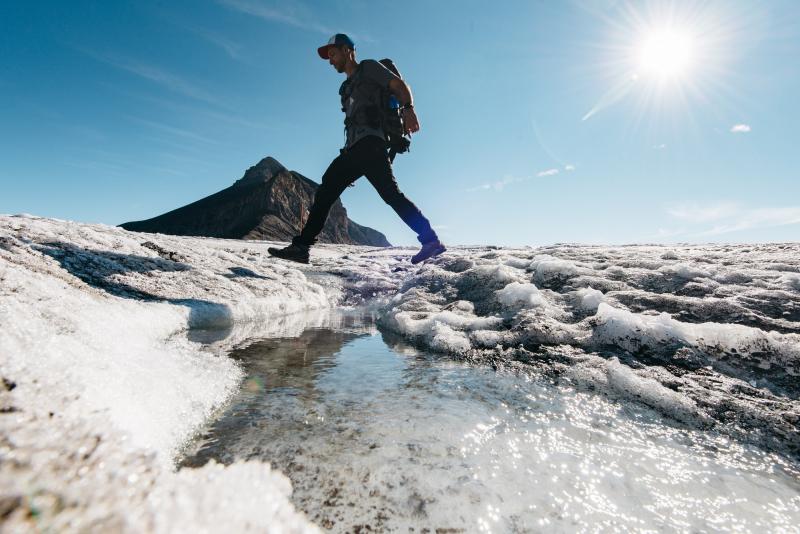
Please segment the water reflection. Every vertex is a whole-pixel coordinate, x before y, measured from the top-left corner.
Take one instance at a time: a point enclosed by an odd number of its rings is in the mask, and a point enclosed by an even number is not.
[[[664,419],[643,405],[614,403],[604,397],[537,379],[449,361],[419,353],[394,336],[376,332],[371,314],[354,312],[338,317],[333,329],[309,328],[298,338],[258,340],[232,354],[247,370],[248,378],[233,404],[190,449],[183,466],[199,466],[211,459],[226,463],[245,458],[268,461],[292,479],[294,503],[322,527],[341,532],[370,528],[375,531],[405,531],[418,528],[505,532],[655,529],[659,530],[790,529],[800,521],[800,484],[780,458]]]

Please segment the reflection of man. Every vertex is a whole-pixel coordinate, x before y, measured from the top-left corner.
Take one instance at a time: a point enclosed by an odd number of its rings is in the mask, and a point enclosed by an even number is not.
[[[400,78],[375,60],[356,61],[353,41],[345,34],[337,34],[318,50],[319,55],[326,60],[339,72],[348,75],[340,89],[346,129],[346,143],[340,154],[330,165],[323,176],[307,220],[300,234],[293,239],[291,244],[283,249],[269,248],[270,254],[277,257],[308,264],[310,247],[322,230],[331,207],[347,186],[362,176],[366,176],[383,200],[390,205],[407,225],[416,232],[422,248],[410,261],[417,263],[446,251],[428,221],[414,204],[400,191],[393,175],[384,133],[375,117],[380,113],[380,91],[387,88],[401,104],[405,134],[417,132],[420,127],[413,106],[410,89]]]

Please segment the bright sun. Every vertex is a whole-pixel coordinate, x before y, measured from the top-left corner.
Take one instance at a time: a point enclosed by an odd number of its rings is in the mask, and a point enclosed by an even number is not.
[[[692,55],[692,42],[688,35],[679,31],[669,30],[659,30],[649,34],[641,45],[638,58],[639,66],[643,74],[662,80],[679,78],[685,75],[691,65]]]
[[[605,88],[593,106],[583,115],[582,120],[587,120],[604,110],[632,96],[636,100],[630,103],[637,123],[647,116],[649,120],[658,121],[664,119],[677,120],[676,109],[686,113],[688,105],[700,100],[708,102],[716,89],[727,85],[719,82],[730,74],[726,66],[734,59],[735,48],[731,45],[739,40],[751,41],[752,37],[743,30],[743,21],[748,19],[749,8],[734,9],[731,2],[717,3],[702,1],[688,2],[684,0],[647,0],[647,2],[610,2],[619,5],[613,10],[614,16],[603,20],[608,28],[603,39],[595,44],[601,55],[590,56],[600,77],[604,78]]]

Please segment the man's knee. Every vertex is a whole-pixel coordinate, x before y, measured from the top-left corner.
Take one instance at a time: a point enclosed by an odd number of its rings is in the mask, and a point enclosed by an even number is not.
[[[330,196],[330,185],[323,182],[317,189],[314,194],[314,203],[318,203],[323,201]]]

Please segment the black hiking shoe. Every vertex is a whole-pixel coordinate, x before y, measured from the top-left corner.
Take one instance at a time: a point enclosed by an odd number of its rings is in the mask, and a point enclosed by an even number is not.
[[[416,264],[432,257],[434,257],[446,251],[445,247],[438,239],[424,244],[423,243],[421,250],[411,258],[411,263]]]
[[[301,245],[291,244],[288,247],[282,248],[269,247],[268,250],[269,254],[275,257],[300,263],[309,264],[309,247],[305,247]]]

